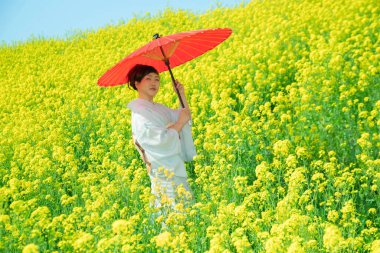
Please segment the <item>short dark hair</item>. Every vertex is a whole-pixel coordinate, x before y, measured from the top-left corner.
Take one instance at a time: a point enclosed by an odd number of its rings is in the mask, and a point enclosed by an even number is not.
[[[142,79],[147,75],[151,73],[155,73],[158,74],[158,72],[154,67],[147,65],[137,64],[129,71],[127,75],[128,77],[128,87],[132,87],[134,90],[138,90],[137,89],[135,85],[136,82],[141,82]]]

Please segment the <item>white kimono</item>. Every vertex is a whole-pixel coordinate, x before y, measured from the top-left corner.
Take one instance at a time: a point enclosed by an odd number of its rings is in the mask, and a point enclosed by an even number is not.
[[[184,161],[191,161],[196,154],[196,152],[192,136],[190,124],[186,124],[179,133],[174,129],[168,128],[168,125],[173,124],[178,120],[180,109],[176,110],[171,109],[161,104],[151,102],[141,98],[137,98],[129,103],[127,106],[132,112],[132,135],[136,146],[148,168],[149,174],[151,176],[156,173],[159,167],[163,167],[173,173],[177,177],[187,177]]]

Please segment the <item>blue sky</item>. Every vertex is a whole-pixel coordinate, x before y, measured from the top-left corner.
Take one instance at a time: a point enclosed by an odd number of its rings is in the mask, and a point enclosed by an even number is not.
[[[192,10],[195,13],[201,13],[217,6],[232,7],[244,1],[242,0],[216,0],[212,1],[190,0],[134,0],[136,1],[126,0],[34,0],[0,0],[0,43],[12,44],[14,42],[20,42],[24,41],[32,36],[50,38],[63,38],[73,32],[80,30],[95,30],[108,24],[117,24],[121,19],[126,21],[135,16],[139,17],[144,16],[148,12],[153,15],[167,8]]]

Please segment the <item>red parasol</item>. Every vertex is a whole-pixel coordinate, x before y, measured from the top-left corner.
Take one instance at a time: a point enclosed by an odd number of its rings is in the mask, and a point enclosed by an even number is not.
[[[171,69],[201,55],[217,46],[231,35],[232,30],[228,28],[218,28],[216,29],[206,29],[184,32],[161,37],[157,34],[154,35],[154,40],[130,54],[105,73],[98,81],[98,86],[114,86],[124,84],[128,82],[127,73],[137,64],[141,64],[153,66],[159,72],[169,70],[173,83],[173,85],[179,97],[182,107],[184,106],[181,96],[175,86],[173,73],[172,73]]]

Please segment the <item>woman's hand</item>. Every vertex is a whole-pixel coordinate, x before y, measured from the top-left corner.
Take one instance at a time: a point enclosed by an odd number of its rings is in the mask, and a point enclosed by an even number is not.
[[[175,83],[176,87],[183,98],[184,96],[185,98],[185,90],[183,85],[177,80],[175,80]]]
[[[180,122],[181,125],[185,125],[191,118],[191,113],[189,108],[182,108],[180,112],[178,122]]]
[[[185,124],[190,120],[191,120],[191,116],[190,109],[188,108],[182,108],[180,112],[179,117],[176,123],[173,124],[168,126],[168,128],[172,128],[176,130],[179,133],[182,129]]]
[[[184,104],[185,109],[186,108],[189,108],[189,105],[186,98],[184,86],[177,80],[175,80],[175,85],[178,90],[179,93],[181,97]]]

